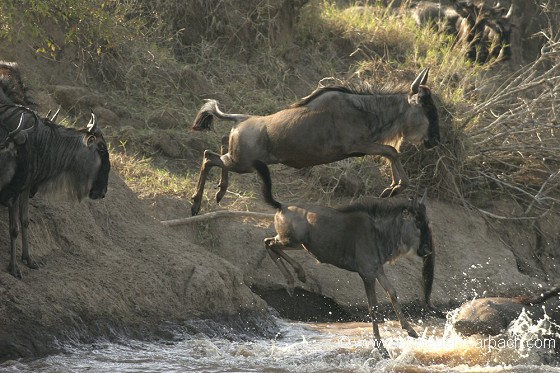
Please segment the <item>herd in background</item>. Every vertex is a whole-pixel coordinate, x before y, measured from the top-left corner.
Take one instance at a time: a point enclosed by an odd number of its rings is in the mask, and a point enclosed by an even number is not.
[[[421,1],[416,4],[411,11],[412,17],[419,26],[430,26],[438,30],[454,36],[454,46],[466,46],[466,56],[468,60],[482,64],[486,63],[492,60],[499,61],[504,61],[512,58],[511,41],[512,29],[514,25],[512,21],[513,5],[507,8],[498,3],[491,6],[482,1],[470,0],[452,0],[450,5],[427,1]]]

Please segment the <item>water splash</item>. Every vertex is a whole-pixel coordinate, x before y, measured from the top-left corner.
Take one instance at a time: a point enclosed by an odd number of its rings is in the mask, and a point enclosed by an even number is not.
[[[80,346],[65,353],[35,360],[12,361],[0,364],[0,372],[26,373],[81,372],[97,373],[190,372],[329,372],[333,373],[354,372],[362,373],[379,372],[402,372],[413,373],[436,372],[560,372],[560,368],[543,364],[542,356],[532,353],[525,357],[511,349],[497,348],[481,349],[479,337],[464,338],[453,331],[452,324],[458,312],[449,312],[446,323],[426,320],[413,325],[421,336],[417,340],[408,336],[396,321],[389,321],[382,324],[380,331],[384,342],[391,355],[392,359],[383,359],[373,345],[370,323],[304,323],[279,320],[281,332],[275,339],[232,340],[225,338],[211,338],[201,334],[193,335],[174,343],[154,343],[127,341],[119,344],[101,343]],[[512,335],[533,338],[534,330],[524,314],[512,328]],[[545,331],[547,323],[543,320],[537,329]]]
[[[534,319],[531,314],[524,308],[518,318],[512,321],[508,327],[507,331],[507,335],[510,341],[514,341],[515,349],[523,356],[528,356],[535,350],[540,353],[546,353],[556,349],[560,350],[560,346],[557,347],[557,343],[560,343],[560,325],[552,321],[546,312],[546,308],[542,305],[543,314],[542,318]]]

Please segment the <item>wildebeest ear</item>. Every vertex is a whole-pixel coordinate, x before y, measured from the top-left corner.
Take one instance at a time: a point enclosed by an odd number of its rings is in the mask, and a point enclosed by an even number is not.
[[[417,197],[415,196],[416,197],[409,198],[409,205],[411,209],[415,210],[417,209],[419,204],[418,201]]]
[[[419,99],[422,100],[422,98],[429,96],[431,96],[431,91],[428,87],[424,86],[420,86],[422,87],[419,87],[418,94]]]

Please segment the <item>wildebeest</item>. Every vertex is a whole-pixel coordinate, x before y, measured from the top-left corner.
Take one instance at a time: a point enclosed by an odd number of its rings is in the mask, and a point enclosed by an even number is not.
[[[360,157],[366,155],[382,155],[389,160],[392,172],[392,185],[381,193],[383,197],[395,195],[408,185],[408,178],[399,160],[399,148],[404,139],[415,144],[423,141],[427,149],[435,146],[440,141],[438,113],[430,90],[426,85],[429,68],[424,68],[412,83],[409,90],[376,90],[369,86],[357,87],[337,86],[321,87],[288,108],[267,116],[258,116],[242,114],[226,114],[219,110],[217,101],[211,99],[201,107],[193,124],[195,130],[210,129],[214,117],[235,122],[228,138],[222,139],[222,155],[205,150],[196,191],[193,195],[192,215],[199,213],[205,183],[209,170],[214,166],[220,167],[222,171],[216,198],[218,203],[226,192],[228,184],[228,172],[248,173],[253,171],[253,161],[259,160],[267,164],[279,163],[296,168],[300,168],[333,162],[350,157]]]
[[[513,7],[508,10],[498,4],[491,7],[482,2],[475,3],[471,0],[459,0],[453,2],[451,6],[444,5],[428,1],[420,1],[412,10],[412,17],[419,26],[432,25],[440,21],[443,25],[443,31],[455,37],[454,45],[466,47],[466,56],[469,60],[480,63],[485,63],[494,58],[499,61],[511,59],[511,37],[512,27],[511,18]]]
[[[537,296],[531,297],[498,297],[478,298],[465,303],[459,309],[457,315],[454,320],[453,326],[455,330],[464,335],[470,336],[474,334],[491,335],[497,335],[503,333],[508,327],[512,321],[518,318],[523,310],[525,309],[532,318],[536,320],[542,319],[545,313],[550,317],[553,322],[560,324],[560,299],[557,298],[560,293],[560,287],[554,287]]]
[[[28,199],[40,191],[54,191],[66,193],[68,197],[79,201],[86,197],[93,199],[103,198],[106,194],[110,167],[109,153],[106,142],[93,114],[86,128],[78,130],[58,125],[48,118],[41,118],[33,111],[15,103],[8,98],[11,92],[6,93],[0,89],[0,124],[11,131],[17,127],[17,121],[23,114],[23,122],[26,128],[33,127],[33,131],[28,135],[27,144],[29,149],[28,158],[21,166],[28,167],[25,177],[25,181],[16,192],[16,197],[2,202],[8,206],[9,213],[11,261],[8,270],[14,277],[22,278],[16,260],[16,243],[21,223],[22,251],[22,260],[31,268],[38,268],[37,262],[31,257],[28,240]]]
[[[305,275],[302,267],[285,253],[284,249],[297,248],[302,246],[318,260],[359,274],[365,286],[375,345],[385,358],[389,356],[381,340],[378,325],[378,306],[375,289],[377,279],[389,297],[401,326],[413,337],[417,337],[417,333],[404,317],[397,299],[397,294],[384,272],[383,264],[409,253],[414,253],[423,258],[423,273],[424,299],[427,306],[436,312],[430,301],[434,272],[435,255],[431,231],[425,206],[421,201],[396,198],[371,200],[338,208],[332,208],[306,204],[291,205],[281,204],[272,197],[270,173],[266,164],[255,160],[254,166],[262,180],[262,192],[265,202],[277,210],[274,221],[277,236],[265,239],[265,247],[269,254],[285,277],[289,286],[293,288],[294,280],[282,259],[291,265],[301,281],[305,281]]]

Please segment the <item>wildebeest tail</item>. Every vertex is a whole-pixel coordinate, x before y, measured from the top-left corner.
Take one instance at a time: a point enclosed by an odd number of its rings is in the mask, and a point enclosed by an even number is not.
[[[273,207],[277,209],[281,209],[281,204],[273,198],[272,193],[272,186],[270,174],[268,166],[262,161],[257,160],[253,162],[253,166],[261,178],[263,182],[262,181],[261,189],[265,202]]]
[[[423,238],[424,242],[427,246],[426,248],[428,252],[427,255],[423,256],[423,266],[422,271],[423,283],[424,297],[426,306],[433,312],[436,317],[445,318],[445,314],[433,306],[431,302],[431,296],[434,278],[435,262],[435,248],[433,244],[433,240],[430,227],[428,226]]]
[[[539,295],[540,296],[529,298],[531,297],[517,297],[516,300],[520,303],[529,305],[542,303],[543,302],[551,298],[560,294],[560,286],[557,286],[553,288]]]
[[[227,114],[222,112],[218,107],[218,101],[212,99],[208,99],[204,105],[200,109],[193,123],[192,128],[194,130],[208,130],[212,129],[214,117],[225,120],[240,122],[249,118],[249,115],[239,114]]]

